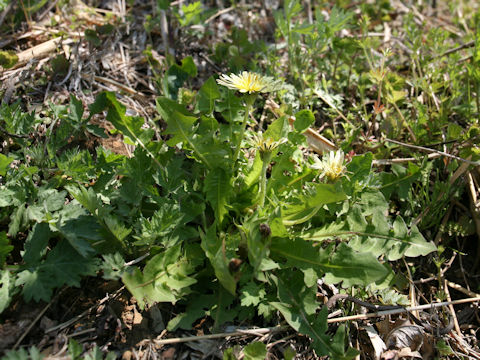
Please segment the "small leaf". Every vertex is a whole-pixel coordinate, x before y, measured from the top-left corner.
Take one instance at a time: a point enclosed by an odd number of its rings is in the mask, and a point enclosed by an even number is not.
[[[5,232],[0,232],[0,268],[3,268],[6,258],[10,252],[14,249],[14,246],[10,245],[9,246],[9,241]]]
[[[83,105],[81,101],[77,99],[74,95],[70,95],[70,119],[77,123],[81,123],[84,111]]]
[[[157,109],[160,114],[167,124],[166,134],[173,136],[166,142],[170,146],[175,146],[182,143],[190,146],[198,157],[210,170],[212,166],[206,157],[212,149],[210,148],[204,149],[207,151],[202,151],[202,146],[194,137],[195,133],[194,132],[193,126],[197,119],[190,114],[185,108],[184,106],[178,104],[174,101],[164,97],[159,97],[156,101]]]
[[[240,298],[242,306],[257,306],[262,300],[266,295],[265,290],[260,286],[251,281],[241,289],[241,294]]]
[[[213,111],[216,99],[219,99],[221,95],[218,89],[217,84],[213,76],[206,81],[200,89],[197,96],[198,107],[198,111],[210,114]]]
[[[191,137],[193,134],[193,125],[198,119],[194,117],[186,110],[184,106],[180,105],[173,101],[164,97],[159,97],[156,101],[158,111],[167,124],[168,126],[166,132],[166,134],[173,136],[167,142],[170,146],[174,146],[182,142],[189,142]]]
[[[315,118],[311,110],[305,109],[301,110],[295,114],[295,119],[294,126],[296,131],[301,132],[305,131],[306,130],[315,122]]]
[[[8,307],[12,298],[15,294],[17,292],[15,286],[14,281],[14,277],[9,270],[0,270],[0,314]]]
[[[361,182],[365,181],[370,174],[372,165],[373,157],[372,153],[369,152],[362,155],[353,157],[351,162],[346,165],[348,174],[349,174],[350,182],[354,182],[357,181]]]
[[[92,45],[96,47],[100,46],[101,45],[101,41],[99,37],[98,36],[96,31],[92,29],[86,29],[84,33],[85,35],[85,39]]]
[[[167,71],[163,80],[164,93],[169,99],[176,100],[177,98],[179,89],[183,86],[186,80],[190,77],[195,77],[197,74],[197,69],[192,57],[188,56],[182,60],[182,64],[180,65],[174,63]]]
[[[104,260],[100,268],[103,270],[103,279],[108,280],[119,280],[122,276],[125,269],[125,261],[120,253],[117,252],[113,254],[106,254],[102,256]]]
[[[287,136],[289,130],[288,125],[287,117],[286,116],[282,116],[272,122],[264,133],[263,136],[264,139],[271,138],[275,141],[278,141]]]
[[[244,359],[247,360],[265,360],[265,358],[267,354],[267,349],[265,344],[261,342],[253,342],[245,347],[243,350],[244,354]]]
[[[193,77],[197,76],[197,68],[193,60],[193,57],[191,56],[188,56],[181,60],[183,61],[182,62],[181,69],[191,77]]]
[[[75,339],[71,338],[68,343],[68,352],[70,356],[71,360],[78,360],[83,352],[83,346],[76,341]]]
[[[141,142],[142,134],[145,131],[141,128],[144,124],[143,118],[125,115],[126,107],[117,100],[115,94],[111,92],[107,92],[106,95],[108,102],[108,110],[106,119],[112,123],[116,128],[122,132],[124,136],[128,136],[132,141],[137,141]]]
[[[254,161],[245,178],[245,184],[247,188],[249,188],[257,181],[261,174],[263,161],[262,163],[259,150],[258,152],[257,150],[256,155]]]
[[[5,176],[10,164],[14,159],[6,156],[5,155],[0,153],[0,176]]]
[[[11,221],[9,225],[8,234],[13,237],[14,236],[18,233],[22,224],[26,211],[25,204],[23,204],[19,206],[12,212],[11,217]]]

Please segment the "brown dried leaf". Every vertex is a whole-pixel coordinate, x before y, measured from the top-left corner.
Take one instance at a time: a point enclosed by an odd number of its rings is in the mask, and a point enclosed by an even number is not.
[[[408,325],[395,328],[390,332],[385,341],[386,345],[388,349],[402,349],[408,347],[414,351],[420,349],[424,342],[425,336],[423,329],[419,326],[415,325]]]
[[[368,336],[369,339],[375,353],[370,355],[373,356],[375,360],[379,360],[382,354],[387,348],[385,344],[373,326],[366,326],[364,330]]]

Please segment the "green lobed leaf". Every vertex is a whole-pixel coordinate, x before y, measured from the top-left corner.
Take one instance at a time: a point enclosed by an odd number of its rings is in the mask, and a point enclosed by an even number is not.
[[[70,97],[70,116],[69,116],[72,121],[76,123],[81,123],[84,112],[84,110],[82,102],[75,97],[75,96],[71,94]]]
[[[71,338],[70,339],[68,343],[68,352],[70,356],[71,360],[78,360],[83,352],[83,346],[76,341],[75,339]]]
[[[208,172],[204,182],[204,191],[209,202],[214,210],[216,219],[218,224],[222,224],[224,217],[228,213],[227,204],[232,191],[232,181],[230,173],[221,168],[215,168]]]
[[[186,330],[192,329],[192,324],[198,319],[206,315],[209,308],[215,304],[215,299],[214,295],[208,294],[200,294],[192,298],[191,298],[186,307],[185,312],[181,313],[170,320],[167,325],[167,330],[174,331],[179,328]]]
[[[299,196],[298,200],[294,203],[288,204],[282,211],[282,220],[285,225],[294,225],[302,223],[308,220],[315,215],[322,206],[326,204],[333,203],[345,200],[346,196],[344,192],[336,187],[332,184],[314,184],[313,194],[309,196],[305,195]]]
[[[14,236],[19,232],[22,225],[25,220],[26,207],[26,204],[23,204],[19,206],[11,213],[11,220],[9,225],[8,234],[13,237]]]
[[[47,302],[50,300],[53,290],[64,285],[79,287],[82,277],[87,276],[94,276],[98,268],[98,260],[93,258],[86,259],[86,258],[79,256],[78,252],[66,241],[60,241],[47,255],[45,260],[33,266],[29,266],[24,270],[18,273],[17,279],[15,283],[16,286],[23,286],[22,293],[24,297],[25,301],[33,300],[38,301],[42,300]]]
[[[148,260],[142,272],[139,268],[135,267],[123,273],[122,280],[127,288],[137,300],[140,308],[144,308],[146,304],[151,304],[155,302],[168,302],[175,303],[184,296],[190,293],[190,287],[197,282],[194,278],[190,276],[195,270],[199,263],[203,261],[201,254],[201,250],[198,245],[191,245],[182,250],[182,244],[178,244],[154,256]]]
[[[57,224],[57,229],[67,240],[74,249],[83,257],[87,258],[96,252],[91,243],[102,240],[100,233],[100,226],[93,216],[82,215],[77,218],[67,220]]]
[[[348,174],[349,174],[350,183],[360,182],[364,182],[366,178],[370,175],[373,159],[373,154],[369,152],[358,156],[354,156],[350,162],[346,165]]]
[[[14,204],[14,200],[16,192],[15,191],[4,186],[0,186],[0,207],[6,207]]]
[[[119,252],[114,252],[116,253],[102,255],[103,259],[101,266],[103,273],[102,277],[106,280],[117,280],[121,279],[125,269],[125,260]]]
[[[8,360],[41,360],[45,357],[44,356],[36,346],[31,346],[28,350],[28,352],[25,348],[21,348],[18,350],[9,350],[5,355],[3,359]]]
[[[143,118],[139,117],[129,116],[125,115],[126,107],[117,100],[115,94],[111,92],[107,92],[106,97],[108,101],[108,110],[106,119],[114,125],[116,129],[120,130],[123,134],[125,136],[129,137],[132,141],[137,142],[137,141],[143,144],[141,140],[144,131],[141,127],[145,124]]]
[[[373,212],[371,224],[367,221],[363,212],[360,206],[354,204],[347,217],[347,221],[340,221],[328,225],[322,228],[313,229],[298,235],[303,239],[314,241],[323,241],[329,238],[341,238],[350,239],[349,244],[353,250],[361,252],[367,252],[376,257],[382,255],[386,255],[388,260],[393,261],[405,256],[409,256],[413,257],[426,255],[436,250],[436,247],[433,242],[427,242],[416,226],[412,226],[409,230],[400,216],[396,218],[393,225],[389,224],[387,219],[383,213],[378,211]]]
[[[163,81],[164,94],[171,99],[176,100],[178,95],[178,91],[189,77],[195,77],[197,74],[197,69],[192,57],[188,56],[182,60],[181,66],[175,63],[171,65],[165,74]]]
[[[359,252],[355,251],[345,243],[340,243],[331,257],[327,269],[325,279],[326,283],[337,283],[342,282],[342,286],[346,288],[356,285],[361,285],[366,286],[372,283],[381,281],[390,274],[389,269],[383,266],[374,255],[368,252]]]
[[[203,233],[200,229],[201,242],[201,246],[214,269],[215,275],[224,288],[234,296],[236,292],[236,279],[231,275],[228,264],[228,260],[225,255],[223,248],[224,247],[222,238],[219,237],[216,232],[216,222],[212,226],[207,229],[206,233]]]
[[[316,292],[315,287],[310,288],[306,287],[299,272],[293,272],[288,271],[280,273],[278,278],[272,278],[277,287],[279,302],[273,302],[271,303],[282,315],[291,327],[302,334],[308,335],[312,340],[312,345],[318,356],[328,355],[333,359],[352,359],[355,355],[349,350],[345,353],[344,346],[344,338],[334,337],[335,342],[326,334],[327,328],[327,308],[323,307],[319,314],[316,311],[318,304],[315,299]]]
[[[195,138],[194,125],[198,118],[192,116],[183,106],[170,99],[163,97],[159,97],[156,101],[157,110],[160,114],[167,124],[166,134],[172,137],[166,142],[170,146],[175,146],[183,142],[183,146],[188,145],[193,150],[195,154],[208,168],[212,169],[212,164],[207,160],[206,156],[211,149],[208,147],[204,149],[200,147],[201,145],[198,139]]]
[[[233,93],[233,92],[228,91],[220,101],[215,103],[215,110],[221,113],[224,118],[231,124],[242,121],[244,111],[245,107],[242,103],[242,100]]]
[[[224,286],[219,285],[215,293],[216,297],[216,302],[214,306],[210,309],[210,316],[214,319],[213,331],[219,331],[220,326],[228,322],[232,322],[236,317],[239,311],[239,307],[233,305],[235,298]]]
[[[197,118],[191,115],[184,106],[179,104],[174,101],[164,97],[158,97],[156,100],[156,106],[159,113],[167,124],[167,129],[165,133],[172,136],[166,143],[170,146],[174,146],[180,143],[189,143],[193,134],[193,125],[197,120]]]
[[[344,287],[356,285],[368,285],[376,281],[380,281],[388,275],[389,271],[370,253],[360,253],[353,250],[347,245],[342,243],[334,250],[332,246],[322,249],[312,243],[299,238],[295,239],[281,238],[274,238],[270,248],[272,256],[282,258],[286,260],[286,266],[306,270],[312,269],[317,272],[318,278],[324,274],[330,283],[338,283],[343,282]]]
[[[262,286],[259,285],[252,281],[251,281],[242,287],[240,292],[241,294],[240,298],[242,306],[256,306],[263,300],[266,295],[266,293]]]
[[[32,229],[29,233],[25,242],[25,251],[23,255],[23,260],[27,265],[31,265],[39,263],[41,259],[45,254],[48,243],[52,235],[49,225],[46,223],[39,223],[34,225]]]
[[[20,107],[21,102],[19,98],[18,101],[11,105],[4,103],[0,105],[0,119],[5,122],[7,131],[16,134],[28,135],[34,128],[35,118],[35,112],[29,113],[23,112],[21,106]]]

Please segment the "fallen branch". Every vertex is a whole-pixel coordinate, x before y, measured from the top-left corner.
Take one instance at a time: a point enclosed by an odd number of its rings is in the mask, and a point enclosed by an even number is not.
[[[290,326],[278,326],[276,327],[240,330],[228,332],[198,336],[181,337],[165,339],[157,338],[152,341],[157,345],[161,345],[181,343],[193,341],[207,340],[230,337],[249,336],[258,336],[288,330]],[[408,307],[382,311],[372,313],[355,315],[329,319],[327,319],[327,323],[334,323],[352,320],[363,320],[365,319],[409,312],[446,306],[473,302],[480,301],[480,297],[462,299],[451,301]]]
[[[459,161],[467,163],[471,165],[480,166],[480,162],[472,161],[441,151],[434,149],[429,148],[410,144],[404,143],[399,141],[386,138],[385,141],[389,142],[403,146],[427,152],[439,154],[443,156],[455,159]]]
[[[61,42],[63,38],[55,38],[35,46],[29,49],[23,51],[17,54],[18,58],[18,62],[15,66],[19,66],[26,63],[32,59],[36,58],[36,59],[45,57],[50,53],[56,50],[58,46]]]
[[[384,159],[375,159],[372,161],[372,165],[375,166],[379,166],[396,164],[401,163],[407,163],[417,161],[420,159],[411,157],[412,158],[404,158]],[[440,154],[432,153],[427,155],[428,160],[429,159],[434,159],[442,156]]]
[[[400,308],[396,309],[388,310],[365,314],[360,314],[328,319],[326,323],[332,323],[343,322],[351,320],[363,320],[367,319],[372,318],[409,312],[434,308],[460,304],[480,301],[480,295],[479,297],[469,298],[450,301],[428,304],[411,307]]]
[[[228,337],[249,336],[259,336],[269,334],[286,330],[290,328],[289,326],[276,326],[278,327],[265,328],[251,329],[232,331],[234,332],[228,332],[198,336],[194,336],[178,338],[162,339],[157,339],[159,338],[153,340],[156,345],[161,345],[187,342],[194,341],[213,339],[224,338]]]

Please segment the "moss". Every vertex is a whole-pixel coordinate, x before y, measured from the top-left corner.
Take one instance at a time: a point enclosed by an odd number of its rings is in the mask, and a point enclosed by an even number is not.
[[[18,57],[15,53],[15,52],[10,50],[8,51],[0,51],[0,65],[5,68],[9,68],[13,67],[17,62],[18,64]]]

